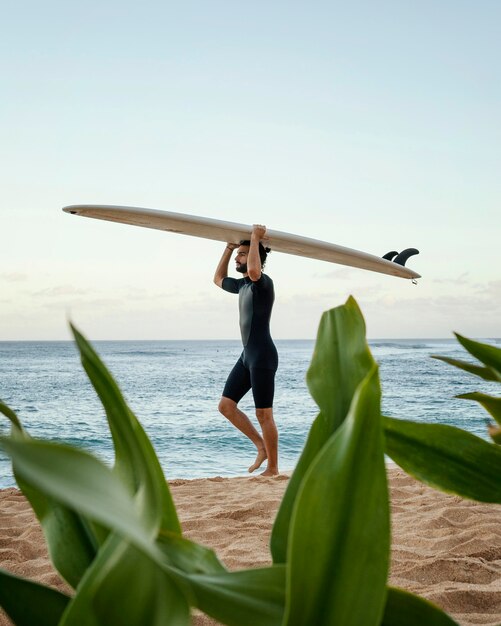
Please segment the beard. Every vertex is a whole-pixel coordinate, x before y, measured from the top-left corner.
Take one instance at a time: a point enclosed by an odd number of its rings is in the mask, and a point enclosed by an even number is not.
[[[236,271],[243,274],[247,273],[247,265],[248,264],[244,263],[236,266]]]

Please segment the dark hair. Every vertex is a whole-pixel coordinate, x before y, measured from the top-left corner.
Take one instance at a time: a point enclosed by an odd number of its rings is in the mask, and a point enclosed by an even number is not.
[[[266,262],[267,256],[271,251],[272,250],[268,247],[264,247],[260,241],[259,244],[259,252],[262,268],[264,268]],[[240,240],[240,245],[250,246],[250,240]]]

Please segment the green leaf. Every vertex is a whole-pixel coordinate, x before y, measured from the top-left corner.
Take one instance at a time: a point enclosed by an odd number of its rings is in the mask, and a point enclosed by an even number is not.
[[[186,573],[193,574],[206,574],[210,575],[216,573],[227,572],[226,568],[221,563],[213,550],[202,545],[198,544],[176,534],[165,531],[161,531],[157,539],[156,544],[167,558],[169,563],[174,567]]]
[[[115,448],[115,471],[129,487],[132,493],[138,493],[143,504],[141,508],[142,514],[154,530],[161,528],[181,534],[181,529],[170,491],[152,444],[135,416],[128,406],[117,384],[92,347],[75,327],[71,326],[78,347],[80,351],[82,363],[105,409]]]
[[[375,364],[368,347],[365,336],[366,329],[362,314],[355,300],[351,296],[345,304],[324,313],[321,319],[311,363],[307,373],[307,382],[311,394],[331,428],[331,434],[342,424],[349,410],[355,390]]]
[[[128,538],[152,561],[149,571],[155,565],[169,576],[169,586],[181,581],[189,591],[189,586],[184,581],[184,577],[170,566],[161,550],[155,545],[149,525],[136,511],[136,502],[117,476],[108,468],[95,458],[84,451],[57,444],[30,440],[21,441],[0,437],[0,443],[13,458],[21,477],[33,484],[46,495],[55,499]],[[97,592],[80,594],[80,586],[74,604],[68,610],[67,623],[80,626],[96,626],[99,622],[95,611],[86,611],[90,601]],[[109,571],[116,561],[115,556],[100,552],[97,558],[98,563],[91,566],[91,571],[101,580],[100,575]],[[176,595],[181,595],[181,599],[176,600],[177,614],[185,601],[176,587]],[[141,575],[141,571],[138,567],[136,575]],[[81,586],[86,585],[84,576]]]
[[[62,626],[94,626],[101,623],[151,624],[166,608],[160,604],[165,601],[168,607],[174,608],[179,607],[179,619],[183,618],[182,605],[188,598],[190,603],[224,624],[236,626],[280,626],[283,613],[285,570],[283,566],[235,572],[228,572],[218,564],[211,563],[206,554],[190,563],[189,555],[173,558],[172,545],[160,544],[160,550],[168,549],[167,561],[155,561],[126,543],[115,535],[107,543],[84,580]],[[120,597],[123,593],[123,584],[132,589],[130,614],[127,621],[118,618],[122,613],[122,607],[111,608],[106,606],[106,599]],[[189,551],[201,551],[206,549],[193,543]],[[175,536],[174,541],[184,542],[188,541]],[[144,580],[135,581],[144,574]],[[167,619],[163,623],[176,623]],[[106,613],[107,619],[102,621]]]
[[[380,408],[380,388],[377,370],[375,365],[355,394],[347,419],[320,452],[305,476],[296,500],[290,532],[288,557],[287,600],[284,626],[308,626],[314,624],[340,624],[344,626],[379,625],[385,605],[390,543],[389,509]]]
[[[189,577],[189,582],[195,597],[195,606],[220,622],[230,626],[281,626],[283,615],[285,599],[285,566],[278,565],[271,567],[220,573],[209,575],[193,575]]]
[[[457,339],[466,350],[485,365],[495,371],[498,377],[498,380],[501,380],[501,349],[491,345],[469,339],[457,333],[455,333]]]
[[[167,624],[174,626],[188,626],[191,622],[189,605],[187,599],[172,579],[156,563],[133,547],[129,546],[118,564],[104,580],[94,598],[95,610],[101,624],[127,624],[127,626],[163,626]],[[75,626],[80,624],[75,621]]]
[[[285,566],[276,566],[228,573],[221,564],[212,550],[170,533],[161,532],[156,544],[167,557],[169,562],[176,570],[168,570],[185,589],[195,606],[224,624],[236,626],[280,626],[283,617],[285,590]]]
[[[1,437],[0,444],[12,458],[21,477],[50,497],[111,528],[117,528],[125,535],[135,539],[139,544],[149,550],[151,542],[151,531],[137,514],[134,500],[120,480],[106,466],[91,455],[82,450],[58,444],[32,440],[17,440]]]
[[[169,624],[176,626],[188,626],[190,622],[188,603],[184,595],[166,573],[151,559],[117,534],[110,534],[93,565],[88,571],[78,589],[77,595],[68,607],[60,626],[98,626],[102,624],[126,624],[130,626],[142,626],[146,624],[154,626]]]
[[[274,522],[270,543],[270,547],[274,564],[285,563],[287,551],[289,529],[293,506],[302,481],[308,469],[325,444],[332,432],[321,412],[314,421],[308,435],[305,446],[294,471],[290,478]]]
[[[12,426],[16,428],[18,431],[25,432],[20,421],[15,412],[6,405],[0,400],[0,413],[4,414],[11,422]]]
[[[501,376],[496,373],[492,368],[475,365],[465,361],[450,358],[436,355],[432,355],[432,358],[443,361],[460,369],[480,377],[485,380],[498,382],[501,381]]]
[[[497,423],[501,425],[501,398],[488,395],[483,393],[477,392],[463,394],[456,397],[462,399],[467,399],[476,401],[482,405],[490,414],[496,421]]]
[[[134,589],[126,596],[138,602],[143,599],[144,603],[137,606],[137,624],[160,623],[161,617],[158,611],[165,611],[164,601],[170,602],[167,614],[172,624],[189,624],[188,602],[169,576],[162,571],[165,559],[161,551],[155,548],[148,528],[136,513],[134,501],[120,481],[108,468],[86,452],[64,446],[34,441],[15,441],[3,439],[1,444],[14,458],[20,473],[46,493],[55,498],[110,527],[116,527],[124,536],[130,536],[143,551],[145,556],[122,541],[127,551],[123,554],[111,553],[103,548],[78,589],[77,596],[68,609],[64,623],[91,626],[104,623],[131,623],[131,615],[124,620],[114,622],[101,619],[101,614],[122,614],[121,607],[107,606],[102,594],[109,595],[110,600],[123,597],[123,573],[126,572]],[[152,590],[148,591],[144,581],[156,584],[156,592],[162,591],[152,606]],[[118,584],[115,595],[110,591]]]
[[[465,431],[451,426],[419,423],[385,417],[384,422],[386,445],[386,453],[404,470],[421,481],[437,489],[482,502],[501,503],[501,450],[497,445],[489,443]]]
[[[343,422],[349,410],[355,390],[375,364],[367,344],[365,336],[365,322],[356,302],[351,296],[345,304],[324,313],[321,320],[311,364],[307,376],[308,385],[311,393],[320,408],[320,413],[312,425],[306,444],[289,482],[275,521],[271,538],[271,550],[274,563],[284,563],[286,558],[289,528],[294,503],[302,481],[309,467],[330,437]]]
[[[235,574],[220,570],[209,550],[203,555],[203,547],[188,546],[179,536],[161,537],[161,544],[155,543],[148,524],[135,512],[136,504],[126,488],[115,474],[99,461],[84,451],[56,444],[36,441],[17,441],[0,437],[0,443],[13,458],[22,476],[52,497],[127,538],[168,575],[170,582],[174,582],[186,597],[200,599],[200,608],[208,612],[213,610],[217,612],[216,618],[226,616],[229,621],[236,608],[243,605],[242,613],[264,617],[269,613],[276,614],[276,602],[267,608],[261,597],[276,597],[276,586],[271,585],[268,574]],[[101,567],[113,567],[113,560],[109,554],[97,556],[98,562],[90,568],[96,572]],[[190,557],[176,552],[186,549],[196,556],[193,565],[186,565],[186,573],[177,568],[188,561]],[[90,615],[83,626],[95,626]],[[71,608],[75,615],[81,615],[83,610]],[[193,574],[198,571],[216,572],[209,574]],[[88,606],[88,600],[82,597],[82,606]],[[253,589],[259,590],[259,598],[253,595]],[[218,598],[223,598],[222,606],[218,608]],[[258,578],[264,580],[263,586],[259,584]],[[68,619],[73,618],[69,608]],[[268,593],[264,591],[267,586],[271,587]],[[81,587],[87,583],[83,579]]]
[[[389,587],[388,589],[387,600],[384,616],[380,626],[459,626],[454,620],[439,608],[430,602],[420,597],[403,590]]]
[[[227,572],[212,550],[170,533],[161,532],[156,544],[167,558],[170,565],[169,572],[180,585],[196,607],[225,624],[237,626],[279,626],[282,620],[285,594],[285,566],[277,566],[232,572]]]
[[[16,468],[15,473],[17,484],[30,503],[42,527],[51,560],[55,568],[69,585],[76,588],[87,569],[93,561],[99,548],[98,541],[88,520],[74,511],[51,498],[46,496],[31,484],[20,476]]]
[[[0,605],[16,626],[57,626],[65,608],[70,600],[68,596],[60,592],[32,581],[21,578],[0,569]]]
[[[68,508],[47,497],[19,475],[15,463],[13,469],[17,483],[23,494],[29,501],[42,527],[52,562],[59,573],[74,589],[77,585],[94,558],[98,548],[98,541],[87,520]],[[12,437],[16,439],[30,439],[16,414],[4,404],[0,402],[0,411],[12,421]]]

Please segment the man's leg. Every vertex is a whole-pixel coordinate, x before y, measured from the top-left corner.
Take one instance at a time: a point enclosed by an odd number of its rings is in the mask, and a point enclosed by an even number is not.
[[[241,398],[248,392],[251,387],[251,379],[249,370],[244,366],[241,358],[239,358],[229,375],[224,388],[222,397],[218,407],[220,412],[237,428],[253,442],[257,450],[257,455],[255,463],[249,468],[249,472],[251,472],[262,464],[266,457],[265,445],[262,437],[247,416],[239,409],[237,405]]]
[[[264,458],[259,459],[259,455],[251,471],[258,468],[267,457],[268,462],[266,470],[261,474],[264,476],[273,476],[279,474],[278,465],[278,433],[273,414],[273,407],[275,370],[260,368],[252,368],[250,374],[252,388],[256,409],[256,416],[260,424],[262,432],[266,454]]]
[[[278,475],[278,432],[274,421],[272,408],[256,409],[256,416],[260,424],[263,436],[264,444],[268,461],[266,470],[260,475],[265,476],[273,476]]]
[[[262,464],[267,457],[265,443],[262,437],[249,419],[246,414],[241,411],[234,400],[223,396],[220,401],[218,409],[230,422],[253,442],[257,449],[257,455],[255,463],[249,468],[249,472],[253,471]]]

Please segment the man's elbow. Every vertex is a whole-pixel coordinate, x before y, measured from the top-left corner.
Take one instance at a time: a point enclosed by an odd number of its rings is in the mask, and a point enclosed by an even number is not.
[[[259,270],[249,270],[248,273],[248,275],[251,281],[254,282],[258,281],[260,279],[261,275],[261,271]]]

